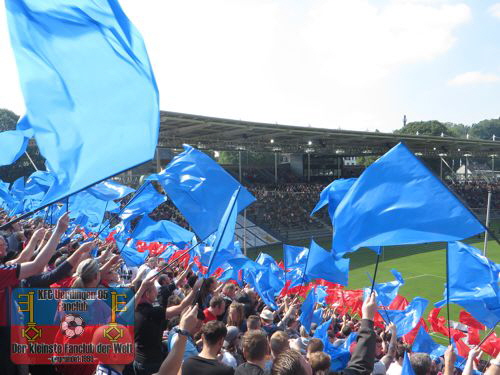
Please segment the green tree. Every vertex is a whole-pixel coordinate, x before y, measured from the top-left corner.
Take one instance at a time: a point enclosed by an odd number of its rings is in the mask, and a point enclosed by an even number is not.
[[[473,124],[470,129],[470,136],[476,138],[487,140],[491,140],[494,134],[500,141],[500,119],[491,119],[487,120],[483,120],[476,124]]]
[[[436,120],[426,121],[410,122],[400,129],[395,131],[394,133],[399,134],[409,134],[416,135],[418,131],[418,135],[441,136],[442,133],[447,136],[453,136],[453,132],[444,124]]]
[[[4,109],[0,108],[0,131],[12,130],[15,129],[19,116],[17,115],[13,112],[7,109]]]
[[[365,168],[369,166],[379,158],[378,156],[371,155],[369,156],[364,156],[358,157],[356,158],[356,162],[360,165],[364,166]]]

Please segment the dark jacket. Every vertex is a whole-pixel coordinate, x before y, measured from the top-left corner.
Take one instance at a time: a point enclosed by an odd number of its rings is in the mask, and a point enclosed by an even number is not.
[[[375,361],[376,341],[376,335],[374,331],[374,322],[367,319],[362,319],[359,331],[358,332],[358,337],[357,344],[352,354],[352,356],[345,370],[343,371],[344,375],[370,375],[373,370]]]
[[[51,271],[45,272],[29,277],[22,281],[21,286],[27,288],[48,288],[52,284],[57,282],[71,275],[73,267],[68,261],[64,261]]]

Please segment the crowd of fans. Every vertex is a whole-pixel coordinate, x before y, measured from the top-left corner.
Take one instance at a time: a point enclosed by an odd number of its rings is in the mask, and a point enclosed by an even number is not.
[[[276,298],[278,309],[273,311],[264,304],[257,293],[246,285],[239,286],[231,282],[219,283],[215,277],[202,279],[191,262],[172,262],[167,268],[165,259],[151,257],[140,267],[126,267],[114,244],[94,239],[83,243],[77,226],[71,233],[69,215],[65,213],[51,229],[40,218],[17,222],[0,234],[0,278],[1,292],[0,374],[102,374],[118,375],[181,374],[185,375],[222,374],[322,375],[330,373],[332,359],[325,349],[323,341],[312,337],[317,326],[313,324],[308,332],[299,322],[302,298],[293,294],[284,294]],[[135,293],[135,305],[129,307],[135,309],[134,360],[130,363],[94,364],[14,365],[10,359],[9,305],[11,288],[18,286],[44,288],[70,288],[121,287],[128,288]],[[348,348],[351,354],[343,373],[348,374],[401,375],[404,353],[411,350],[397,338],[397,326],[374,327],[374,319],[377,309],[376,295],[372,294],[363,302],[360,316],[337,312],[332,305],[324,310],[323,321],[331,320],[328,330],[329,345],[338,346],[343,344],[352,332],[358,332],[357,340]],[[442,359],[432,359],[425,353],[411,353],[411,364],[416,375],[454,375],[456,356],[451,345]],[[480,350],[472,349],[462,374],[471,375],[473,370],[479,368],[489,375],[500,375],[500,354],[493,363],[474,362]],[[130,281],[123,280],[120,276],[124,270],[133,274]],[[10,220],[5,213],[0,213],[0,225]],[[97,247],[97,254],[89,254]]]
[[[474,209],[487,208],[488,190],[492,191],[491,209],[500,209],[500,187],[500,183],[494,183],[483,181],[470,181],[466,182],[453,182],[448,186],[466,202],[468,206]]]

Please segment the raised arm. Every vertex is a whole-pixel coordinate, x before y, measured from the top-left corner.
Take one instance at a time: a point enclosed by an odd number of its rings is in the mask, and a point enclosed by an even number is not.
[[[196,282],[191,291],[183,300],[180,304],[175,306],[171,306],[166,309],[166,320],[170,319],[175,316],[179,315],[186,307],[193,303],[195,297],[198,293],[199,289],[200,289],[204,279],[199,278]]]
[[[45,234],[45,228],[38,228],[33,234],[30,240],[26,246],[20,254],[15,258],[7,262],[8,265],[12,264],[23,263],[31,260],[33,255],[34,251],[39,244],[43,238]]]

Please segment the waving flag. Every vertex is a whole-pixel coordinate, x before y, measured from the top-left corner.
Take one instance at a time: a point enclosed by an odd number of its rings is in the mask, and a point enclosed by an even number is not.
[[[29,138],[25,137],[22,131],[18,130],[11,130],[9,131],[0,132],[0,166],[10,165],[16,161],[26,150],[28,144]]]
[[[445,186],[440,180],[436,177],[408,150],[404,144],[400,143],[367,168],[352,186],[336,209],[333,221],[334,228],[333,247],[337,253],[351,252],[365,246],[383,246],[460,240],[485,231],[484,227],[476,218]]]
[[[456,303],[464,308],[476,319],[483,324],[490,328],[494,327],[500,320],[500,289],[499,287],[500,265],[489,260],[480,253],[480,251],[473,247],[460,242],[449,242],[447,254],[449,265],[449,289],[450,303]],[[447,293],[445,288],[444,297],[445,299],[435,304],[436,307],[442,307],[446,302]]]
[[[104,179],[152,159],[156,147],[159,125],[158,92],[143,40],[115,0],[89,1],[76,2],[68,0],[6,0],[7,16],[12,46],[14,51],[27,110],[26,116],[21,120],[28,128],[33,130],[39,148],[50,170],[54,172],[56,179],[41,204],[49,204]]]
[[[301,247],[288,245],[284,244],[283,246],[284,254],[284,259],[285,271],[289,271],[297,268],[304,269],[305,265],[306,265],[307,257],[309,253],[309,249],[305,247]]]
[[[320,199],[316,205],[311,213],[311,216],[323,207],[328,204],[328,208],[330,217],[333,217],[335,210],[347,192],[357,179],[355,178],[351,178],[349,179],[338,179],[329,184],[320,194]]]
[[[475,328],[481,330],[486,330],[485,326],[472,317],[467,311],[463,310],[461,310],[459,314],[459,322],[469,327]]]
[[[376,283],[374,288],[377,293],[377,299],[378,305],[383,306],[389,306],[396,297],[399,289],[405,282],[400,272],[394,269],[390,272],[395,276],[395,280],[391,282],[381,283]],[[365,288],[364,290],[365,300],[370,293],[370,288]]]
[[[148,214],[153,211],[156,207],[167,200],[167,197],[159,193],[158,192],[151,183],[146,182],[146,185],[139,191],[136,194],[125,208],[120,216],[125,221],[130,220],[142,214]]]
[[[389,320],[394,323],[397,327],[397,333],[398,337],[404,336],[417,326],[422,316],[422,315],[428,304],[428,300],[420,297],[415,297],[411,302],[406,308],[405,310],[379,310],[379,312],[383,317],[388,316]]]
[[[237,204],[239,212],[255,201],[255,197],[211,158],[207,155],[188,145],[184,145],[184,152],[174,157],[165,170],[160,173],[149,176],[148,180],[157,180],[163,187],[171,200],[183,215],[200,238],[205,238],[216,231],[233,194],[237,189],[241,188]]]
[[[312,240],[311,241],[308,258],[306,263],[305,274],[308,279],[314,279],[319,278],[346,286],[348,282],[349,265],[350,259],[339,257],[337,258],[333,252],[329,252],[323,249]]]
[[[191,242],[194,236],[193,233],[181,227],[174,223],[167,220],[155,221],[151,219],[148,215],[144,215],[137,225],[133,232],[133,237],[137,240],[150,242],[154,241],[161,242],[171,242],[175,243],[186,242]]]
[[[131,193],[136,190],[124,185],[123,185],[111,180],[107,180],[93,186],[88,189],[88,192],[93,195],[97,198],[105,201],[114,200],[120,199]]]
[[[426,331],[423,326],[421,326],[413,343],[412,348],[412,352],[419,352],[426,353],[436,358],[442,356],[446,350],[445,346],[437,344]]]
[[[120,254],[123,259],[125,263],[128,267],[138,267],[143,264],[144,264],[149,253],[148,251],[143,252],[139,252],[135,249],[122,243],[117,241],[117,247],[122,250]]]
[[[310,331],[311,325],[314,315],[314,309],[316,302],[316,295],[314,290],[311,290],[307,296],[307,297],[303,303],[301,309],[301,314],[299,320],[302,325],[308,333]]]

